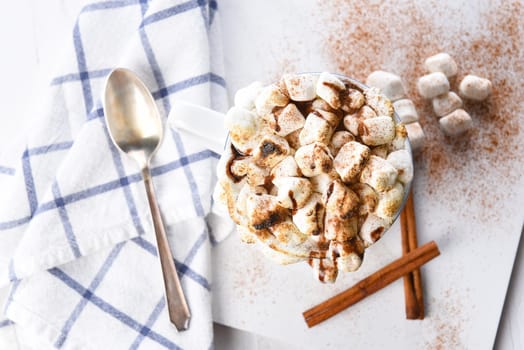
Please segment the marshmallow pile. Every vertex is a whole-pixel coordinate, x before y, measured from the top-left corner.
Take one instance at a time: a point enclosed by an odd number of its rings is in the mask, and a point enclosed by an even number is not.
[[[425,68],[429,74],[420,77],[417,83],[417,87],[420,94],[424,98],[432,100],[433,110],[438,117],[441,130],[448,136],[456,136],[465,132],[473,127],[473,122],[471,117],[463,108],[463,103],[461,97],[476,101],[482,101],[488,97],[491,93],[492,85],[489,80],[473,75],[466,75],[459,84],[459,95],[451,91],[449,80],[456,76],[458,71],[456,63],[450,55],[446,53],[440,53],[426,59],[424,63]]]
[[[392,102],[375,88],[365,88],[357,82],[327,73],[285,75],[278,83],[266,86],[256,82],[238,91],[235,96],[235,105],[226,114],[226,125],[229,130],[230,143],[218,165],[218,182],[214,196],[215,202],[223,204],[225,210],[236,224],[242,240],[247,243],[256,243],[267,256],[282,264],[308,261],[320,281],[334,282],[339,271],[356,271],[361,264],[365,249],[377,241],[390,226],[398,214],[403,200],[406,185],[413,179],[412,155],[406,150],[406,130],[403,124],[395,122]]]
[[[424,143],[425,135],[419,122],[418,123],[419,117],[414,104],[411,99],[406,98],[404,87],[401,78],[397,75],[392,73],[378,70],[373,72],[367,77],[366,82],[368,86],[379,88],[382,93],[392,101],[395,111],[403,124],[405,124],[406,129],[411,146],[414,153],[419,151],[422,147]]]

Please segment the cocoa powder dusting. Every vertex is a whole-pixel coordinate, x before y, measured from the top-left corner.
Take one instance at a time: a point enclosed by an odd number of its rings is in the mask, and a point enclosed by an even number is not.
[[[522,134],[520,125],[524,120],[524,89],[521,84],[524,73],[524,53],[522,42],[524,27],[522,3],[518,1],[483,2],[476,11],[472,8],[456,11],[447,10],[438,0],[423,2],[410,1],[396,2],[379,1],[367,2],[338,0],[318,3],[323,23],[330,23],[325,39],[327,56],[334,61],[339,73],[364,81],[371,71],[382,69],[402,76],[408,98],[414,101],[420,116],[420,122],[426,135],[426,144],[416,159],[417,182],[420,181],[424,192],[449,206],[455,206],[458,198],[483,204],[481,210],[468,214],[479,220],[498,220],[496,211],[492,210],[494,203],[508,198],[511,194],[508,188],[519,177],[518,170],[522,165],[521,155],[524,147],[519,141]],[[423,63],[426,58],[440,52],[448,52],[456,61],[459,68],[458,76],[451,80],[452,91],[456,91],[462,77],[470,73],[491,79],[493,86],[493,93],[485,102],[477,103],[466,101],[464,108],[474,119],[474,128],[466,134],[456,138],[445,137],[439,128],[438,119],[432,110],[431,102],[421,98],[416,90],[416,79],[425,74]],[[466,12],[479,19],[467,21]]]

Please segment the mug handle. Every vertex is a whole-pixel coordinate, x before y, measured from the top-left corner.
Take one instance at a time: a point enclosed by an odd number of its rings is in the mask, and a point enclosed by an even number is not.
[[[218,154],[222,154],[225,148],[228,132],[224,124],[225,114],[191,103],[185,101],[175,100],[168,117],[168,125],[198,138],[206,148]]]

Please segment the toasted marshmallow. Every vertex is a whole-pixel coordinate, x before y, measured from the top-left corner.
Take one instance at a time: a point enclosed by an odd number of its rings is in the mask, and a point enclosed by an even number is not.
[[[366,217],[370,213],[374,211],[378,202],[378,196],[374,189],[370,186],[364,183],[355,183],[350,187],[357,195],[359,199],[359,210],[358,215],[361,217]]]
[[[325,226],[324,235],[326,239],[340,241],[338,242],[343,242],[355,237],[358,232],[358,217],[354,216],[349,218],[343,219],[337,216],[330,211],[326,210],[325,219]]]
[[[402,203],[404,192],[403,186],[400,182],[396,182],[392,188],[385,192],[379,193],[379,198],[375,212],[376,215],[384,219],[391,224],[393,221],[395,216],[399,210]]]
[[[313,236],[319,235],[323,230],[324,207],[320,193],[313,193],[308,199],[304,206],[296,211],[293,216],[293,221],[300,231],[306,235]]]
[[[273,168],[270,173],[273,178],[291,176],[295,177],[300,175],[299,169],[293,156],[287,156]]]
[[[387,157],[387,161],[397,169],[398,176],[398,180],[404,184],[408,183],[412,180],[414,171],[413,166],[412,159],[408,151],[404,150],[399,150],[390,153]]]
[[[492,88],[492,84],[490,80],[473,75],[466,75],[460,83],[459,88],[459,93],[462,97],[473,100],[477,101],[481,101],[487,98],[491,93]]]
[[[279,242],[285,244],[285,245],[296,246],[302,243],[307,240],[308,236],[301,232],[291,219],[288,218],[283,221],[277,223],[270,228],[271,233],[272,232]]]
[[[286,106],[289,101],[289,99],[281,90],[276,84],[272,84],[263,88],[259,93],[255,100],[255,104],[257,113],[261,116],[271,113],[274,107],[281,107]]]
[[[241,225],[236,225],[236,229],[240,237],[240,240],[245,243],[249,244],[253,244],[257,242],[257,236],[245,226]]]
[[[261,139],[257,147],[253,153],[253,159],[255,163],[259,166],[272,168],[290,153],[289,143],[284,138],[274,135],[268,134]]]
[[[329,152],[329,150],[325,144],[318,142],[317,142],[301,147],[295,152],[295,159],[299,168],[304,176],[310,177],[318,175],[322,173],[328,173],[332,170],[333,164],[332,157]]]
[[[366,247],[370,246],[380,239],[383,234],[389,227],[388,222],[382,218],[373,214],[367,215],[367,217],[361,227],[359,233],[360,238],[362,239]]]
[[[374,71],[367,77],[366,81],[366,85],[373,87],[379,88],[382,93],[387,97],[393,101],[403,98],[405,94],[404,88],[400,77],[395,74],[383,71]]]
[[[427,71],[431,73],[436,72],[442,72],[447,78],[451,78],[457,74],[457,64],[449,54],[445,53],[440,53],[425,59],[424,66]]]
[[[362,262],[362,257],[364,249],[364,243],[358,238],[349,241],[343,242],[335,241],[331,241],[328,252],[328,256],[330,256],[332,260],[336,261],[336,264],[339,270],[346,272],[350,272],[355,271],[359,268]]]
[[[336,111],[336,109],[332,108],[326,101],[321,98],[317,97],[317,98],[313,100],[309,109],[308,108],[308,112],[311,112],[315,110],[322,110],[332,112]]]
[[[368,147],[358,142],[351,141],[342,146],[334,160],[333,164],[336,171],[344,182],[349,182],[353,180],[356,175],[360,172],[364,164],[368,159],[370,151]]]
[[[276,197],[265,194],[259,195],[251,194],[247,197],[246,204],[246,209],[250,226],[255,230],[262,230],[267,229],[285,220],[287,216],[287,210],[279,205]]]
[[[388,116],[392,117],[394,111],[393,106],[391,101],[382,94],[378,88],[370,88],[364,91],[367,104],[374,110],[377,115]]]
[[[401,123],[397,123],[395,127],[395,137],[391,143],[390,150],[392,151],[402,149],[403,149],[407,146],[405,144],[408,137],[408,134],[405,125]],[[413,124],[419,124],[417,123],[410,123]]]
[[[247,182],[250,186],[254,187],[264,185],[266,182],[266,180],[270,174],[270,172],[268,168],[262,167],[257,166],[254,162],[250,162],[249,164],[248,162]]]
[[[345,84],[339,79],[335,76],[326,72],[322,72],[317,80],[316,89],[316,94],[321,98],[327,102],[331,107],[337,109],[341,107],[340,92],[346,90]]]
[[[304,126],[305,122],[305,118],[298,109],[295,104],[290,103],[283,108],[279,109],[275,108],[271,114],[265,116],[269,116],[269,125],[274,132],[279,136],[284,137],[296,130],[300,129]]]
[[[245,154],[250,154],[256,144],[254,140],[256,137],[258,131],[258,127],[255,114],[245,109],[233,106],[227,113],[225,119],[225,124],[229,131],[232,144],[234,145],[236,149]]]
[[[333,170],[327,173],[322,173],[318,175],[309,178],[312,185],[313,191],[317,193],[325,193],[331,183],[332,182],[338,178],[338,176],[337,172],[332,169]]]
[[[370,150],[370,154],[381,158],[386,159],[389,149],[388,145],[379,145],[381,146],[376,146],[371,148]]]
[[[355,215],[354,210],[359,206],[359,197],[348,187],[339,180],[334,180],[326,192],[324,193],[323,198],[326,207],[326,211],[333,215],[342,219],[346,219]]]
[[[236,199],[235,208],[236,213],[238,218],[241,225],[247,226],[248,224],[247,219],[248,221],[247,202],[249,196],[259,194],[267,194],[267,190],[263,188],[257,187],[252,187],[246,183],[241,189]]]
[[[295,210],[304,206],[312,192],[312,185],[308,179],[300,177],[281,177],[273,179],[273,183],[278,189],[277,199],[280,205],[286,208]]]
[[[378,117],[366,119],[362,120],[359,127],[359,134],[362,140],[366,145],[375,146],[385,144],[390,142],[394,139],[395,135],[395,124],[393,120],[390,116],[378,116]]]
[[[364,104],[357,113],[351,114],[346,115],[343,120],[343,123],[346,129],[350,131],[355,136],[359,135],[359,126],[361,121],[365,119],[373,118],[377,116],[376,112],[370,107]]]
[[[289,254],[287,251],[280,251],[269,247],[268,245],[260,243],[257,247],[267,258],[276,263],[283,265],[293,264],[304,260],[302,257]],[[242,240],[242,235],[241,238]]]
[[[307,118],[304,126],[299,136],[301,146],[317,142],[328,144],[334,131],[333,127],[325,119],[314,113],[310,113]]]
[[[251,111],[255,109],[255,101],[258,95],[264,87],[261,82],[256,81],[243,88],[239,89],[236,93],[234,98],[234,102],[235,106],[246,109]]]
[[[285,74],[283,77],[283,81],[287,90],[289,96],[291,100],[298,101],[310,101],[316,98],[316,84],[318,79],[317,75],[311,74]]]
[[[434,98],[432,102],[433,109],[436,115],[440,117],[444,116],[462,107],[462,99],[455,93],[450,91],[450,92],[440,95]]]
[[[331,259],[310,259],[309,263],[313,270],[314,275],[318,278],[318,280],[324,283],[332,283],[336,280],[338,273],[338,268]]]
[[[289,146],[296,150],[297,149],[301,146],[300,139],[300,135],[303,129],[304,128],[301,128],[289,134],[285,137],[286,141],[288,141]]]
[[[348,89],[340,93],[341,105],[340,109],[347,113],[356,111],[362,107],[365,103],[365,98],[363,94],[359,91],[354,89]]]
[[[465,132],[473,127],[473,122],[471,117],[464,109],[458,109],[443,117],[439,120],[440,128],[446,135],[451,136],[456,136],[461,134]]]
[[[422,97],[429,99],[433,98],[437,96],[445,93],[449,91],[450,87],[449,81],[444,73],[440,72],[435,72],[424,76],[420,77],[417,82],[417,87],[419,92]]]
[[[379,192],[383,192],[388,190],[393,187],[397,178],[397,171],[387,160],[371,155],[368,160],[361,172],[360,177],[360,181],[369,185]]]
[[[393,104],[395,111],[400,119],[402,123],[407,124],[418,121],[419,117],[417,111],[413,102],[409,99],[401,99],[394,102]]]
[[[333,156],[337,155],[341,147],[347,143],[355,140],[355,138],[350,132],[346,131],[338,131],[333,134],[329,148]]]
[[[421,150],[424,144],[425,139],[425,135],[422,129],[422,128],[418,122],[414,122],[416,123],[411,123],[405,126],[405,129],[408,135],[408,136],[412,150],[415,153]]]

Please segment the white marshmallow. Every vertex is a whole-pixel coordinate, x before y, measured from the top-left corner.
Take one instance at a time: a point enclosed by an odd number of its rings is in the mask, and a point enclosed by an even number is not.
[[[298,101],[310,101],[316,98],[316,84],[318,79],[317,75],[311,74],[286,74],[282,77],[289,96],[291,100]]]
[[[232,144],[234,145],[236,149],[245,154],[250,154],[256,143],[255,139],[258,131],[257,123],[255,114],[245,109],[233,106],[227,113],[225,117],[225,124],[229,131]]]
[[[318,175],[309,178],[313,188],[313,191],[317,193],[325,193],[327,190],[329,186],[334,180],[338,178],[338,175],[336,171],[333,170],[328,173],[322,173]]]
[[[370,151],[368,147],[358,142],[352,141],[342,146],[334,160],[333,164],[336,171],[344,182],[351,182],[357,174],[361,171],[362,167],[369,157]]]
[[[297,210],[293,216],[293,221],[298,228],[303,233],[307,235],[319,235],[323,230],[324,205],[322,204],[321,195],[317,193],[313,193],[303,207]]]
[[[289,99],[281,90],[276,84],[272,84],[263,88],[259,93],[255,100],[255,104],[258,115],[263,116],[272,112],[273,108],[277,106],[280,107],[286,106],[289,101]]]
[[[281,109],[274,110],[271,114],[267,115],[269,120],[268,120],[270,128],[279,136],[284,137],[296,130],[301,129],[305,123],[305,119],[294,103],[290,103],[285,107]]]
[[[418,122],[416,122],[406,125],[405,124],[405,129],[408,135],[412,151],[415,153],[421,150],[424,144],[425,136],[424,132],[423,132],[422,128]]]
[[[337,109],[341,107],[340,92],[346,89],[345,84],[339,79],[335,76],[326,72],[322,72],[319,76],[316,86],[316,94],[321,98],[327,102],[331,107]]]
[[[267,167],[271,168],[277,164],[290,153],[290,149],[287,141],[283,138],[276,135],[266,134],[260,141],[253,153],[253,160],[258,166]]]
[[[294,209],[303,208],[312,192],[312,185],[308,179],[300,177],[280,177],[274,179],[273,183],[278,189],[277,199],[280,205],[289,209]]]
[[[326,120],[314,113],[310,113],[307,118],[303,128],[299,136],[301,146],[317,142],[328,144],[334,131],[330,124]]]
[[[409,183],[413,178],[414,171],[413,166],[412,158],[407,150],[398,150],[390,153],[387,157],[387,161],[397,169],[398,175],[398,180],[404,184]]]
[[[440,128],[446,135],[451,136],[456,136],[461,134],[465,132],[473,127],[473,122],[471,116],[467,112],[462,109],[458,109],[443,117],[439,120]]]
[[[332,155],[336,156],[339,152],[340,148],[348,142],[356,140],[355,139],[355,138],[350,132],[346,131],[337,131],[332,135],[330,146],[329,144],[330,150]]]
[[[427,71],[431,73],[436,72],[442,72],[447,78],[451,78],[457,74],[457,64],[449,54],[445,53],[440,53],[425,59],[424,66]]]
[[[382,93],[387,97],[393,101],[403,98],[405,94],[404,88],[401,79],[398,75],[389,72],[381,71],[374,71],[367,77],[366,81],[366,85],[373,87],[379,88]]]
[[[393,104],[390,99],[383,95],[378,88],[369,88],[364,91],[365,96],[367,105],[373,109],[377,115],[388,116],[392,117],[394,112]]]
[[[383,192],[388,190],[393,187],[396,181],[397,177],[397,170],[386,160],[376,156],[371,155],[362,170],[360,176],[360,181],[369,185],[379,192]]]
[[[449,81],[444,73],[440,72],[435,72],[430,74],[420,77],[417,82],[417,87],[419,92],[422,97],[429,99],[433,98],[437,96],[445,93],[449,91],[450,87]]]
[[[235,106],[246,109],[252,111],[255,107],[255,100],[262,89],[264,85],[260,82],[256,81],[243,88],[239,89],[236,93],[234,98],[234,102]]]
[[[359,133],[363,142],[367,145],[373,146],[382,145],[390,142],[394,139],[395,135],[395,124],[392,118],[388,116],[378,116],[378,117],[366,119],[362,120],[359,129]]]
[[[309,177],[315,176],[324,173],[329,173],[332,169],[332,158],[326,145],[322,143],[316,142],[314,143],[300,147],[295,154],[295,160],[303,175]]]
[[[462,97],[477,101],[481,101],[487,98],[491,93],[492,88],[492,84],[490,80],[473,75],[466,75],[461,82],[459,86],[459,93]]]
[[[365,103],[365,98],[363,94],[359,91],[355,89],[348,89],[340,93],[341,105],[340,109],[346,112],[352,112],[361,108]]]
[[[287,156],[273,168],[271,171],[271,176],[274,178],[289,176],[295,177],[300,176],[299,169],[293,156]]]
[[[444,116],[452,112],[457,109],[461,108],[463,103],[461,98],[455,93],[451,91],[435,97],[432,101],[433,110],[438,117]]]
[[[376,215],[382,218],[388,222],[388,223],[392,223],[401,206],[404,194],[404,190],[402,185],[397,181],[392,188],[385,192],[379,194],[379,198],[375,212]]]
[[[402,123],[407,124],[418,121],[419,117],[417,111],[413,102],[409,99],[401,99],[394,102],[393,104],[395,111],[400,119]]]
[[[380,239],[383,234],[389,227],[388,222],[380,217],[372,214],[369,214],[362,225],[360,229],[359,234],[360,238],[364,241],[365,246],[367,247],[375,243],[379,239]]]

